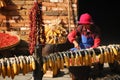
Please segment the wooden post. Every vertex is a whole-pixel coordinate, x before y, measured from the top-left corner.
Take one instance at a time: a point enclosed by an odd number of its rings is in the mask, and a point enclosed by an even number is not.
[[[42,57],[43,59],[42,54],[42,42],[40,40],[41,37],[43,39],[45,37],[42,36],[44,32],[42,24],[42,13],[40,8],[42,7],[41,3],[40,3],[37,8],[36,21],[36,33],[35,37],[36,35],[36,40],[35,53],[33,55],[35,59],[36,64],[36,68],[33,72],[33,74],[34,80],[42,80],[43,74],[42,68],[43,62]],[[36,2],[38,1],[36,0],[35,0]]]
[[[70,0],[68,0],[68,23],[69,33],[70,31],[71,19],[70,14],[71,16],[70,9]]]
[[[35,49],[35,54],[33,56],[35,57],[36,67],[36,68],[33,72],[33,74],[34,80],[42,80],[43,74],[42,69],[41,71],[42,67],[42,63],[43,65],[42,60],[42,45],[37,45]]]

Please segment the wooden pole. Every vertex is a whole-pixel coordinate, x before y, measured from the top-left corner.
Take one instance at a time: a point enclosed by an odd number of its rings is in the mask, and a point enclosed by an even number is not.
[[[42,80],[43,74],[42,69],[41,71],[42,67],[42,54],[41,56],[42,49],[42,45],[36,45],[34,57],[35,58],[36,68],[33,72],[33,74],[34,80]]]
[[[35,63],[36,67],[36,68],[33,72],[33,74],[34,80],[42,80],[43,74],[42,67],[43,63],[42,58],[42,45],[40,40],[40,36],[42,36],[41,32],[42,33],[44,33],[40,31],[44,31],[40,29],[42,29],[42,16],[41,18],[42,14],[41,11],[39,7],[41,7],[41,5],[39,6],[38,4],[38,7],[36,17],[36,27],[37,31],[36,29],[36,33],[35,37],[36,35],[36,40],[35,53],[33,55],[35,59],[36,65]],[[36,0],[35,0],[36,2],[38,1]]]
[[[71,23],[70,25],[71,22],[71,19],[70,14],[71,16],[70,11],[70,0],[68,0],[68,25],[69,31],[70,33],[70,29],[71,25],[70,27]]]

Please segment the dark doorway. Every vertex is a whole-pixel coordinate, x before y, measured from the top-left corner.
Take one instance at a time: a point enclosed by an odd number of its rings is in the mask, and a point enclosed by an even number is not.
[[[120,19],[119,2],[117,1],[112,1],[108,0],[110,1],[102,0],[104,1],[100,0],[78,0],[78,18],[79,20],[79,16],[83,13],[87,12],[90,13],[93,18],[94,23],[100,27],[101,28],[102,36],[102,44],[116,44],[120,43]]]

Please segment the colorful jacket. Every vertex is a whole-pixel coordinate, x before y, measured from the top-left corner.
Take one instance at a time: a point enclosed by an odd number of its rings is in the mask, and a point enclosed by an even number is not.
[[[100,32],[99,34],[100,30],[99,32],[98,30],[94,25],[94,29],[90,31],[93,33],[90,35],[93,39],[92,43],[93,43],[91,47],[92,48],[98,47],[101,43]],[[68,39],[71,43],[75,40],[76,40],[76,38],[77,36],[81,38],[83,34],[82,35],[82,30],[83,30],[80,25],[77,29],[70,32],[67,37]],[[83,42],[81,41],[80,41],[81,43]],[[87,37],[87,36],[86,35],[86,37]]]

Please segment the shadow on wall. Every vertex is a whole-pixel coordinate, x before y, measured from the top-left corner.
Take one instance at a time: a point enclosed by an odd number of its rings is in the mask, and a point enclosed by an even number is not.
[[[18,10],[21,9],[23,8],[19,8],[19,9],[17,7],[12,0],[4,0],[6,4],[6,6],[1,8],[0,9],[0,14],[4,15],[6,18],[6,22],[5,23],[1,22],[4,23],[0,26],[6,26],[7,27],[7,31],[10,31],[11,28],[9,27],[11,26],[9,20],[12,19],[10,20],[15,20],[16,23],[20,20],[24,19],[20,16],[20,15]],[[13,15],[13,13],[14,13],[14,14]]]

